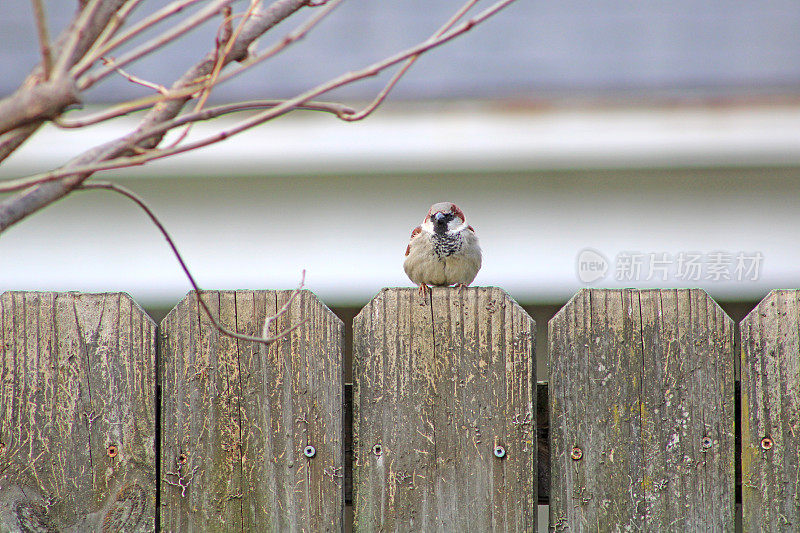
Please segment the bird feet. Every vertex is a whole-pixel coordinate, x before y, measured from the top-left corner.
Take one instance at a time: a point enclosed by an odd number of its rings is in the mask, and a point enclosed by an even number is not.
[[[419,285],[419,287],[418,291],[420,296],[425,297],[427,294],[431,294],[432,290],[430,287],[423,283]]]

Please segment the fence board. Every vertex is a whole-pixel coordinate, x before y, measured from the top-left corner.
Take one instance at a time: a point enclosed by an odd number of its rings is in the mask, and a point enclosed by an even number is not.
[[[0,531],[153,531],[155,524],[155,325],[126,294],[103,294],[8,292],[0,295],[0,442]]]
[[[162,528],[171,531],[340,531],[342,524],[343,500],[342,459],[342,375],[343,325],[334,314],[308,291],[302,291],[285,316],[277,320],[272,333],[308,319],[306,324],[269,348],[220,335],[200,309],[194,293],[190,293],[162,322],[161,348],[162,358]],[[289,299],[290,291],[222,291],[204,293],[204,298],[223,325],[249,335],[260,335],[266,315],[272,315]],[[304,454],[304,447],[312,444],[316,453],[309,459]]]
[[[741,322],[742,467],[743,531],[798,531],[800,525],[800,424],[800,290],[774,290]]]
[[[733,531],[735,511],[733,330],[731,321],[702,290],[614,290],[586,289],[579,292],[549,323],[551,468],[550,523],[554,531]]]
[[[355,529],[361,531],[532,531],[536,524],[536,391],[533,320],[505,293],[498,288],[434,289],[431,299],[419,297],[416,289],[385,289],[360,312],[354,322],[354,501]],[[495,446],[502,446],[506,455],[498,459],[493,453]]]

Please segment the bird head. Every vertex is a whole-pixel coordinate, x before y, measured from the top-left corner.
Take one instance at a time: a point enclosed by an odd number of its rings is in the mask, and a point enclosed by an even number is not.
[[[463,211],[454,204],[450,202],[441,202],[433,205],[428,212],[423,222],[423,227],[432,233],[443,234],[448,232],[457,231],[465,227],[465,217]]]

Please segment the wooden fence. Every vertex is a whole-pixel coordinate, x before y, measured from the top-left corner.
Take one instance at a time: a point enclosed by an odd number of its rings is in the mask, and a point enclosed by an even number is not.
[[[353,322],[353,386],[344,383],[344,330],[342,322],[310,292],[303,291],[273,327],[277,331],[302,323],[291,335],[269,347],[220,335],[190,294],[157,326],[126,294],[5,292],[0,299],[0,531],[343,531],[345,505],[352,500],[356,531],[534,531],[537,523],[537,502],[549,497],[550,531],[734,531],[739,519],[743,531],[799,531],[800,519],[800,290],[775,290],[740,323],[741,349],[736,349],[736,326],[702,290],[581,290],[549,323],[550,381],[537,390],[533,320],[505,293],[497,288],[436,289],[425,300],[413,289],[384,289]],[[221,291],[203,295],[221,324],[246,334],[261,334],[265,319],[288,301],[288,291]]]

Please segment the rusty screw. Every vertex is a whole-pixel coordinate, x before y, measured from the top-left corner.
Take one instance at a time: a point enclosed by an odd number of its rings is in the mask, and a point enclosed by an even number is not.
[[[177,461],[178,464],[182,465],[187,463],[188,459],[187,455],[185,453],[181,452],[178,456]]]
[[[118,454],[118,447],[113,444],[108,446],[107,451],[107,455],[111,458],[115,458]]]
[[[770,450],[773,446],[774,445],[774,441],[769,437],[763,437],[761,441],[761,445],[762,449],[766,450]]]
[[[583,454],[582,450],[578,446],[574,447],[573,448],[571,452],[571,458],[576,461],[580,460],[582,458]]]
[[[711,448],[713,442],[710,436],[704,436],[701,441],[702,448],[705,450]]]
[[[382,452],[382,446],[379,444],[377,444],[373,446],[372,451],[375,456],[381,456]]]

